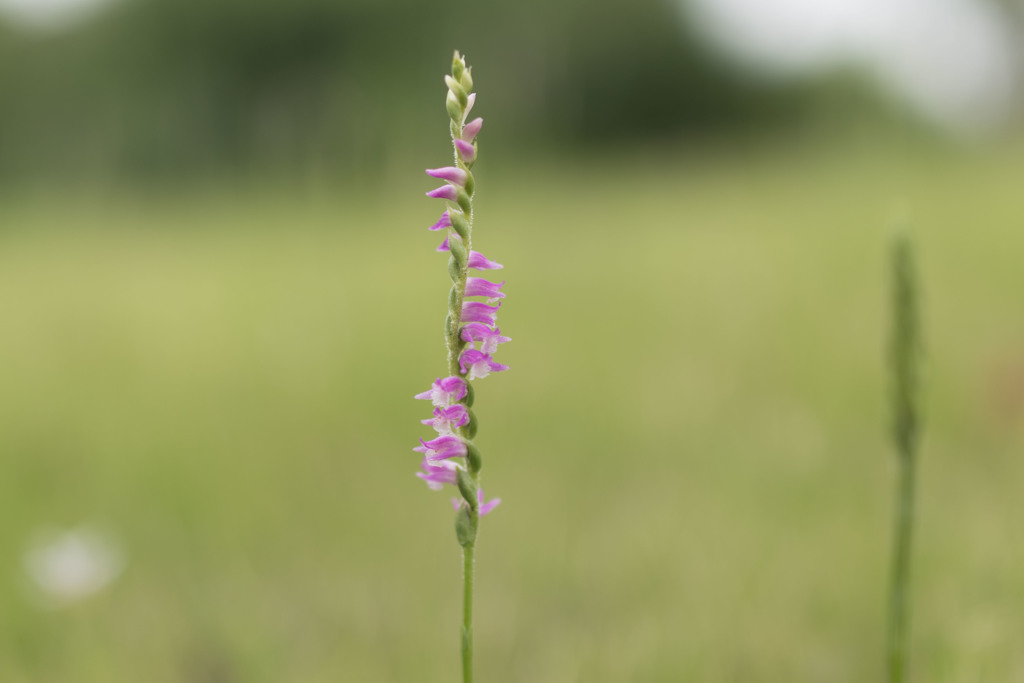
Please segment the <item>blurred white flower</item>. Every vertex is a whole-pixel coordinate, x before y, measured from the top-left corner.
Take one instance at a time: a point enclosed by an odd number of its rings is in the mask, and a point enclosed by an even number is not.
[[[96,593],[113,581],[124,568],[124,556],[117,544],[107,535],[93,528],[84,525],[77,528],[61,532],[52,531],[40,533],[24,555],[24,566],[29,576],[46,597],[58,604],[66,604],[78,601]]]

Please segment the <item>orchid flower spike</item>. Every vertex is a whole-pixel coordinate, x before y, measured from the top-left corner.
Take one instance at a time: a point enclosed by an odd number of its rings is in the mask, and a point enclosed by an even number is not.
[[[451,73],[443,78],[447,88],[445,101],[453,150],[452,165],[426,169],[427,175],[445,183],[425,194],[447,203],[441,217],[428,228],[446,233],[436,251],[447,254],[447,271],[453,285],[448,295],[444,334],[446,349],[446,376],[435,379],[430,388],[414,397],[432,403],[432,413],[420,422],[436,431],[436,436],[412,448],[422,456],[417,476],[435,491],[450,486],[457,492],[455,525],[456,537],[463,550],[466,606],[462,630],[463,681],[472,680],[472,567],[479,520],[500,504],[500,499],[485,500],[480,484],[482,456],[476,442],[479,424],[474,412],[475,381],[509,368],[493,359],[500,345],[510,341],[497,327],[497,315],[506,298],[504,283],[470,275],[470,271],[495,270],[504,266],[473,250],[475,179],[472,170],[479,157],[479,138],[483,119],[467,117],[477,101],[471,70],[457,51],[453,59]]]
[[[427,169],[425,174],[446,183],[426,194],[449,203],[438,220],[428,228],[432,231],[443,231],[446,237],[436,251],[448,254],[448,272],[453,283],[448,299],[448,314],[445,326],[448,366],[448,376],[436,380],[428,390],[416,395],[418,399],[430,400],[434,407],[432,414],[421,422],[437,431],[438,437],[422,442],[414,450],[425,455],[423,471],[417,474],[433,488],[444,484],[460,486],[453,466],[436,464],[465,460],[464,471],[476,488],[479,479],[480,453],[470,440],[475,438],[478,425],[472,409],[474,394],[470,383],[509,368],[493,359],[500,345],[510,340],[497,329],[497,313],[505,298],[504,283],[469,275],[470,270],[494,270],[504,267],[472,249],[474,213],[473,208],[474,180],[472,168],[478,157],[478,139],[483,119],[467,117],[477,101],[470,70],[462,56],[456,53],[450,74],[444,78],[447,89],[446,106],[449,114],[454,164]],[[464,498],[478,519],[482,500],[477,501],[475,495]]]

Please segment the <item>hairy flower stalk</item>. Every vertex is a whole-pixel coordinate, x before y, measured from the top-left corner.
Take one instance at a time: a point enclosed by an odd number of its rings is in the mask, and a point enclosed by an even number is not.
[[[895,236],[892,247],[892,324],[890,354],[892,381],[893,438],[898,460],[898,487],[894,523],[893,548],[888,616],[887,665],[890,683],[901,683],[905,680],[910,599],[910,555],[914,516],[915,476],[920,414],[919,402],[921,343],[916,281],[911,242],[904,231]]]
[[[421,421],[434,428],[438,435],[432,440],[423,440],[413,450],[423,455],[419,476],[432,489],[441,490],[448,484],[459,493],[453,500],[456,510],[455,531],[463,552],[463,622],[461,640],[463,682],[472,682],[472,617],[475,544],[480,518],[494,509],[501,499],[485,500],[480,484],[481,454],[474,441],[479,424],[471,408],[474,403],[473,381],[509,368],[493,359],[499,344],[509,341],[497,327],[497,313],[506,294],[501,290],[504,284],[468,274],[470,270],[492,270],[504,267],[472,249],[474,178],[471,171],[479,153],[476,138],[482,126],[482,118],[466,121],[476,99],[470,69],[457,51],[453,57],[452,73],[444,78],[448,89],[446,102],[454,151],[454,165],[426,170],[428,175],[446,183],[427,193],[428,197],[446,201],[446,209],[429,230],[447,232],[437,251],[449,253],[448,270],[452,285],[448,298],[448,311],[444,325],[448,376],[436,380],[430,389],[415,396],[433,403],[432,417]]]

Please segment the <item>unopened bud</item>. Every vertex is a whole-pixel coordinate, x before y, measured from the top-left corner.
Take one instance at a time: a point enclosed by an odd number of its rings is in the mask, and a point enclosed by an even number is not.
[[[445,82],[449,89],[455,96],[460,106],[460,111],[465,109],[468,103],[468,94],[467,92],[460,83],[450,76],[446,75],[445,78]]]
[[[458,310],[458,285],[453,285],[449,293],[448,304],[450,315],[454,316]]]
[[[456,513],[455,524],[456,537],[460,545],[464,547],[472,545],[475,541],[477,529],[477,526],[470,509],[468,506],[460,506]]]
[[[465,215],[459,212],[450,211],[449,214],[451,226],[463,240],[469,240],[469,235],[470,227]]]
[[[465,71],[465,63],[463,58],[457,50],[454,53],[452,65],[452,74],[455,79],[460,79]]]
[[[476,510],[478,507],[477,489],[476,484],[470,474],[464,470],[460,469],[457,472],[457,486],[464,499],[472,509]]]
[[[467,464],[469,472],[474,474],[480,471],[482,464],[482,457],[477,447],[472,442],[468,441],[465,444],[467,452]]]
[[[469,195],[466,190],[458,186],[456,196],[456,202],[465,214],[469,214],[472,210],[472,206]]]
[[[459,271],[463,270],[466,266],[468,257],[465,247],[461,239],[460,239],[454,237],[449,239],[449,246],[451,254],[455,261]]]
[[[463,109],[460,105],[456,96],[451,92],[449,92],[446,101],[446,109],[453,123],[453,127],[460,126],[464,115]]]

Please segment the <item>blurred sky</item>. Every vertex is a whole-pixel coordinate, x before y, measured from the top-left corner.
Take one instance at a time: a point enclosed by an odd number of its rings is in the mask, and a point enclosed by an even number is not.
[[[1014,31],[1008,15],[993,3],[980,0],[676,0],[701,26],[702,32],[752,67],[780,74],[804,74],[844,65],[863,66],[888,90],[902,96],[936,122],[961,130],[989,127],[1008,114],[1013,103],[1020,61],[1019,34]]]
[[[108,3],[112,0],[0,0],[0,8],[8,19],[29,28],[46,29],[62,28],[84,18]]]

